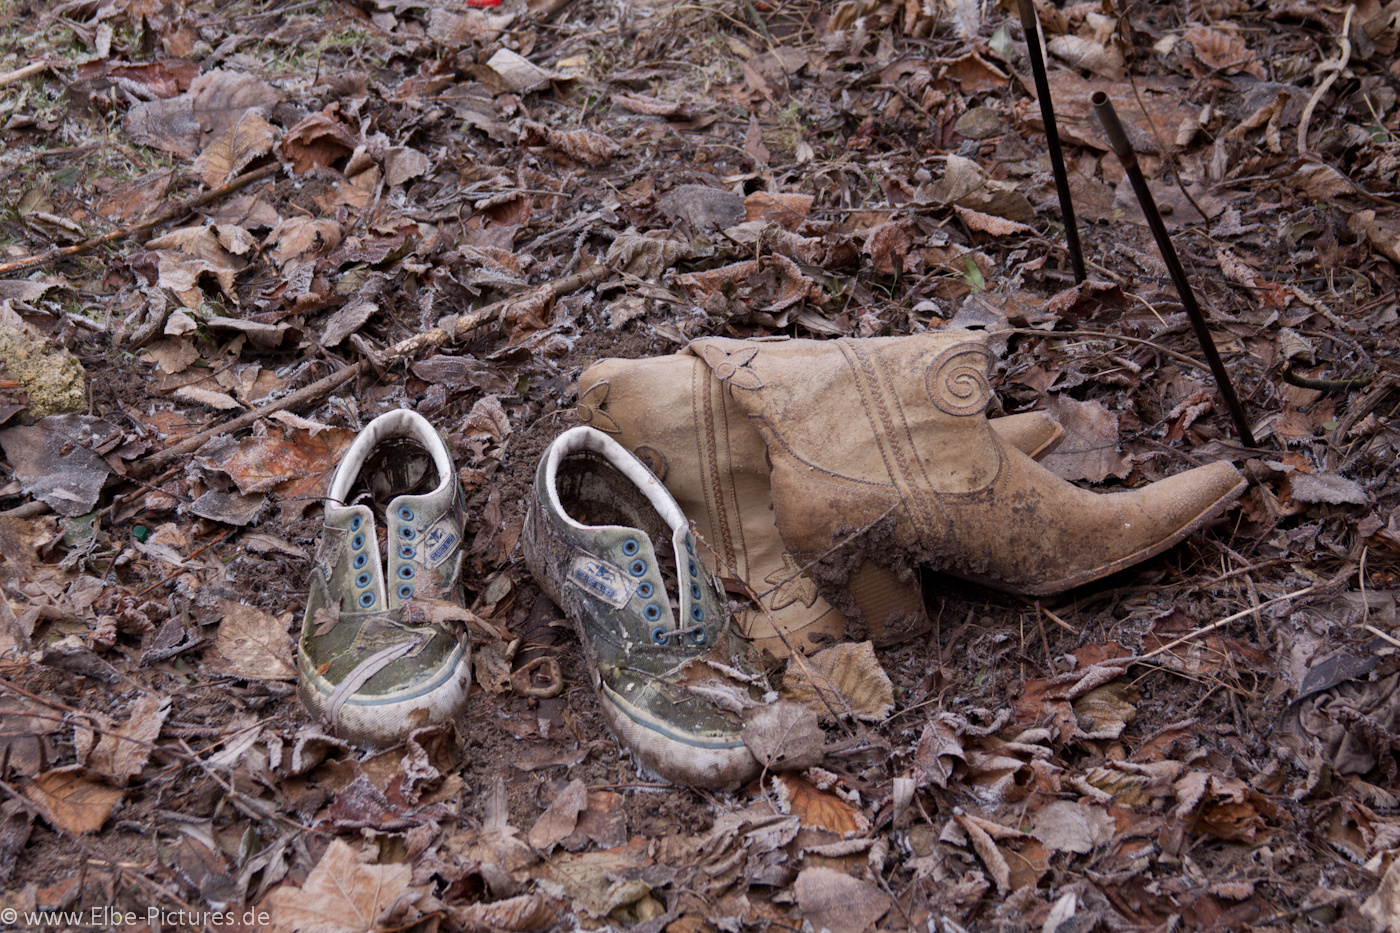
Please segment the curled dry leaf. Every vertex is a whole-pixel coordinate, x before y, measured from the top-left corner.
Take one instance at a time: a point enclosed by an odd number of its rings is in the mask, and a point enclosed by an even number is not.
[[[782,700],[776,703],[758,707],[746,713],[742,736],[745,743],[761,765],[770,770],[802,770],[818,764],[823,760],[825,736],[819,725],[817,715],[805,705],[792,701]]]
[[[823,650],[804,660],[794,662],[786,674],[783,690],[784,696],[806,705],[824,719],[833,715],[854,717],[863,721],[878,721],[889,715],[894,707],[892,684],[875,655],[872,643],[867,641],[858,644],[842,643]]]
[[[803,827],[823,829],[846,838],[865,834],[871,825],[868,819],[850,803],[830,791],[820,790],[804,776],[792,772],[774,775],[773,784],[779,811],[797,817]]]
[[[448,908],[452,915],[471,933],[499,933],[528,933],[553,927],[558,919],[542,897],[536,894],[524,894],[489,903],[478,903]]]
[[[406,864],[366,864],[358,860],[356,851],[342,839],[332,840],[321,859],[300,888],[287,884],[273,891],[267,900],[272,916],[270,928],[275,933],[340,933],[344,930],[380,930],[382,922],[401,912],[393,909],[420,892],[410,887],[412,869]]]
[[[154,743],[170,710],[171,701],[169,697],[143,695],[133,703],[127,721],[120,726],[104,730],[86,762],[88,772],[102,777],[119,786],[124,786],[143,769],[153,750]]]
[[[194,170],[206,186],[213,188],[225,183],[254,160],[271,152],[277,137],[277,131],[257,110],[248,110],[236,122],[227,128],[202,151],[194,164]]]
[[[1111,80],[1120,80],[1124,74],[1124,58],[1122,52],[1115,48],[1085,37],[1070,35],[1061,35],[1051,38],[1047,43],[1047,48],[1051,53],[1076,67],[1084,69]]]
[[[605,136],[588,130],[558,131],[537,122],[526,122],[522,128],[518,144],[524,148],[546,147],[562,153],[572,159],[593,166],[603,165],[622,149],[617,143]]]
[[[924,779],[942,788],[947,788],[947,781],[959,761],[966,762],[966,757],[961,740],[950,726],[938,719],[926,724],[915,751],[915,764]]]
[[[225,393],[188,386],[181,386],[173,394],[177,397],[219,410],[235,410],[243,407],[238,401]]]
[[[586,809],[588,802],[587,788],[583,781],[576,779],[568,784],[551,803],[528,833],[527,839],[531,846],[547,855],[552,848],[575,831],[581,813]]]
[[[691,118],[692,110],[690,103],[669,101],[629,92],[617,92],[612,95],[612,102],[623,109],[638,114],[685,120]]]
[[[968,840],[998,887],[998,891],[1004,894],[1009,891],[1011,872],[1008,863],[991,836],[980,821],[972,820],[967,814],[959,812],[954,814],[954,821],[964,832]]]
[[[955,204],[955,210],[971,231],[978,232],[983,232],[996,236],[1007,236],[1023,233],[1032,233],[1033,229],[1028,225],[1001,217],[997,217]]]
[[[1195,25],[1182,36],[1183,52],[1189,49],[1192,57],[1205,68],[1191,67],[1197,77],[1203,77],[1212,72],[1227,74],[1248,74],[1262,81],[1267,80],[1267,76],[1257,54],[1241,40],[1225,32],[1202,25]],[[1189,67],[1195,64],[1183,54],[1183,58]]]

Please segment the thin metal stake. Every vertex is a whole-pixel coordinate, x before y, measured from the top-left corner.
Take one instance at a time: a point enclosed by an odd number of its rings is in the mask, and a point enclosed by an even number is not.
[[[1193,291],[1141,170],[1135,153],[1106,93],[1099,91],[1092,95],[1091,102],[1103,126],[1110,145],[1125,169],[1190,320],[1196,336],[1229,410],[1242,443],[1251,449],[1256,445],[1243,408],[1219,355]]]
[[[1068,251],[1076,283],[1085,282],[1086,273],[1058,130],[1049,88],[1046,66],[1042,53],[1037,17],[1031,0],[1017,0],[1029,51],[1034,79],[1046,134],[1050,158],[1064,225]]]

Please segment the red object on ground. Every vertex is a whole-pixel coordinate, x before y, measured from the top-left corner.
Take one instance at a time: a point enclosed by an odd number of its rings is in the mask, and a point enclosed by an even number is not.
[[[466,6],[476,8],[492,8],[500,6],[502,0],[464,0]]]

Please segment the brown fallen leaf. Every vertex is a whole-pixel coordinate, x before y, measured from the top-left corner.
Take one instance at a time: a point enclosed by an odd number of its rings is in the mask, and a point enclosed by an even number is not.
[[[123,790],[93,780],[75,771],[55,769],[38,775],[23,787],[25,795],[37,806],[47,822],[60,832],[76,835],[95,832],[103,826],[117,804],[124,796]]]
[[[1112,840],[1116,831],[1116,821],[1103,807],[1067,800],[1058,800],[1049,804],[1034,815],[1029,832],[1049,849],[1086,854],[1096,847]]]
[[[770,770],[803,770],[818,764],[823,760],[825,736],[820,727],[816,713],[804,704],[786,700],[760,706],[746,713],[742,738],[761,765]]]
[[[120,726],[105,730],[87,760],[86,767],[90,773],[106,778],[119,786],[124,786],[143,769],[153,750],[153,745],[171,708],[171,698],[143,695],[133,703],[127,721]]]
[[[795,231],[807,218],[815,199],[810,194],[755,192],[746,197],[744,201],[747,221],[766,221],[777,224],[789,231]]]
[[[814,929],[828,930],[832,933],[860,933],[875,924],[893,905],[889,896],[871,883],[830,868],[816,866],[803,869],[792,886],[802,915],[811,921]]]
[[[581,813],[588,805],[588,789],[582,780],[576,779],[568,784],[551,803],[527,834],[527,840],[531,846],[547,855],[552,848],[575,831]]]
[[[1033,228],[1028,225],[1002,217],[997,217],[955,204],[955,211],[971,231],[978,232],[983,232],[996,236],[1008,236],[1021,233],[1033,233]]]
[[[343,840],[335,838],[301,887],[287,884],[272,891],[267,900],[272,916],[270,928],[275,933],[340,933],[380,929],[424,893],[409,886],[413,870],[406,864],[366,864],[358,860],[356,851]]]
[[[846,838],[864,834],[870,828],[869,820],[850,803],[830,792],[820,790],[804,776],[792,772],[774,775],[773,783],[779,811],[797,817],[804,827],[822,829]]]
[[[208,662],[213,669],[227,675],[260,680],[290,680],[298,676],[292,656],[288,634],[291,617],[290,613],[275,617],[254,607],[220,599],[220,607],[223,614],[214,647],[220,658],[211,658]]]
[[[1223,74],[1248,74],[1262,81],[1267,80],[1267,75],[1258,55],[1242,40],[1223,31],[1198,24],[1189,29],[1181,38],[1181,47],[1184,53],[1189,50],[1190,56],[1183,54],[1182,58],[1198,79],[1206,76],[1213,72]]]
[[[915,765],[924,779],[942,788],[946,788],[948,779],[959,761],[963,762],[967,760],[962,741],[950,726],[939,720],[933,720],[925,725],[915,752]]]
[[[865,721],[879,721],[894,709],[893,687],[875,655],[872,642],[867,641],[858,644],[842,643],[823,650],[790,667],[785,677],[782,694],[789,699],[805,704],[823,718],[833,716],[850,716]]]
[[[1054,395],[1046,409],[1065,429],[1064,440],[1040,462],[1052,472],[1064,479],[1074,481],[1082,479],[1097,483],[1109,476],[1126,477],[1131,469],[1131,458],[1118,448],[1119,418],[1096,400],[1081,402],[1064,395]]]
[[[202,151],[194,163],[194,170],[207,187],[213,188],[225,183],[254,160],[271,152],[278,131],[255,110],[248,110],[236,122],[227,128]]]
[[[617,143],[605,136],[588,130],[560,131],[535,122],[526,122],[522,128],[519,143],[522,148],[545,147],[558,151],[572,159],[593,166],[600,166],[605,164],[622,149]]]
[[[528,933],[554,926],[558,918],[539,894],[524,894],[489,903],[479,903],[449,907],[449,912],[471,933],[497,933],[502,930],[508,933]]]

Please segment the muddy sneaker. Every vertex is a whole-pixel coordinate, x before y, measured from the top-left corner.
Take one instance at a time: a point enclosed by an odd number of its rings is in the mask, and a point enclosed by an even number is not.
[[[448,450],[435,430],[422,416],[404,409],[379,416],[361,432],[338,467],[325,502],[325,531],[318,550],[298,651],[299,693],[311,715],[328,722],[336,735],[362,746],[382,747],[396,743],[417,727],[447,720],[463,710],[470,684],[470,659],[461,594],[463,499]]]
[[[697,543],[679,506],[656,477],[630,452],[597,430],[579,426],[564,433],[546,450],[538,469],[523,536],[525,560],[538,583],[576,625],[608,725],[641,765],[668,780],[697,787],[733,789],[755,776],[760,767],[741,739],[741,712],[772,699],[747,642],[731,633],[721,588],[697,557]]]

